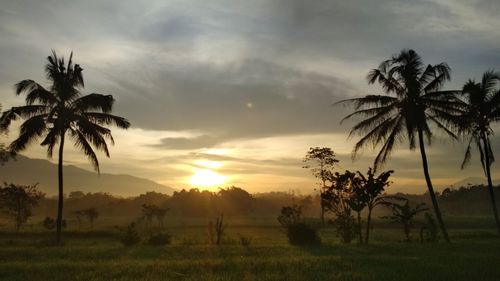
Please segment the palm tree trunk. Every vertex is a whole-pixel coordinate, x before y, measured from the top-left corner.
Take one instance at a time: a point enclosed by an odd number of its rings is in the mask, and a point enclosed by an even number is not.
[[[57,211],[56,232],[56,240],[57,244],[61,244],[61,234],[63,210],[63,159],[64,137],[64,133],[62,133],[61,136],[60,144],[59,149],[58,172],[58,207]]]
[[[482,132],[482,139],[484,148],[485,162],[485,166],[488,183],[488,187],[494,216],[497,228],[498,233],[500,234],[500,223],[496,204],[496,200],[492,183],[491,176],[490,165],[489,144],[488,144],[486,135]]]
[[[445,226],[437,200],[432,184],[431,179],[429,173],[426,153],[424,144],[423,133],[419,127],[418,132],[419,144],[422,160],[424,175],[433,206],[437,219],[446,242],[450,243],[450,241],[447,230]]]
[[[366,226],[365,243],[366,244],[368,244],[369,240],[370,229],[371,223],[371,219],[372,207],[370,206],[368,206],[368,213]]]

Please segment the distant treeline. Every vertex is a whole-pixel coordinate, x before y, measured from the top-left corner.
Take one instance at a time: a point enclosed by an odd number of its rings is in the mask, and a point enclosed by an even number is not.
[[[220,189],[216,192],[194,189],[177,191],[170,195],[154,192],[149,192],[136,197],[122,198],[106,193],[86,193],[78,191],[70,193],[65,199],[65,218],[71,219],[78,210],[93,208],[97,209],[101,217],[127,217],[134,218],[140,216],[143,204],[154,205],[168,210],[167,217],[204,218],[217,216],[220,212],[227,216],[276,217],[283,206],[294,204],[302,205],[305,217],[318,217],[319,195],[301,195],[290,192],[274,192],[250,194],[242,188],[234,187]],[[489,215],[491,211],[487,188],[481,185],[447,189],[438,195],[439,201],[444,213],[450,215]],[[34,212],[35,217],[55,216],[57,204],[56,198],[46,198],[41,199]],[[404,194],[399,193],[398,196],[404,197],[415,203],[430,203],[427,194],[416,195]],[[500,186],[496,186],[497,198],[500,202]],[[385,213],[384,207],[379,207],[376,213]]]

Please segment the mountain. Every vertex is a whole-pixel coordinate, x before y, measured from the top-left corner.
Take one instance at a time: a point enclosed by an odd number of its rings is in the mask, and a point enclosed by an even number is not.
[[[452,184],[451,186],[454,188],[458,188],[462,186],[466,187],[467,186],[470,184],[471,185],[481,185],[479,184],[487,185],[487,181],[486,177],[468,177]],[[493,179],[492,181],[494,186],[500,185],[500,179]]]
[[[70,165],[64,165],[64,193],[68,194],[73,191],[94,192],[105,192],[119,196],[135,196],[150,191],[154,191],[169,194],[173,193],[174,189],[160,184],[150,180],[129,175],[119,175],[102,173],[99,175],[95,172],[83,169]],[[4,182],[22,184],[30,184],[39,183],[38,188],[49,196],[57,194],[57,165],[43,159],[32,159],[21,155],[17,155],[15,160],[11,160],[0,167],[0,182]]]

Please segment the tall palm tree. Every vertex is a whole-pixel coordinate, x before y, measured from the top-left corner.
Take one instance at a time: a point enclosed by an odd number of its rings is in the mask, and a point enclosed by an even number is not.
[[[494,157],[489,138],[493,133],[490,123],[500,121],[500,90],[498,87],[500,84],[500,73],[491,70],[484,73],[481,82],[476,82],[470,79],[463,87],[462,94],[467,107],[459,120],[461,121],[460,132],[470,137],[469,138],[468,144],[465,154],[464,160],[462,164],[462,170],[468,163],[471,156],[471,147],[474,141],[478,149],[483,170],[487,178],[489,192],[495,220],[498,232],[500,235],[500,224],[491,177],[491,166],[494,161]]]
[[[370,71],[367,77],[369,84],[379,83],[386,95],[369,95],[364,97],[345,100],[339,103],[347,102],[354,105],[355,111],[342,120],[360,116],[367,118],[354,126],[350,133],[363,135],[356,144],[353,151],[353,158],[361,148],[367,145],[382,146],[374,161],[375,169],[386,161],[396,144],[408,139],[410,150],[415,149],[417,141],[420,150],[424,175],[433,206],[445,239],[449,243],[449,238],[438,204],[430,176],[425,147],[425,140],[430,144],[433,135],[430,128],[432,123],[453,138],[457,137],[449,128],[462,103],[457,100],[455,91],[439,91],[445,82],[450,79],[450,67],[445,63],[424,66],[420,56],[413,50],[403,50],[398,54],[394,55],[389,59],[382,62],[378,68]]]
[[[127,128],[131,125],[126,119],[110,114],[114,101],[112,95],[103,95],[95,93],[84,95],[80,92],[84,87],[84,82],[82,74],[82,69],[79,65],[72,62],[72,52],[67,64],[52,51],[45,68],[47,78],[51,83],[50,89],[46,89],[39,84],[32,80],[23,80],[15,85],[17,95],[26,93],[26,105],[12,108],[4,112],[0,119],[0,129],[7,130],[11,122],[20,118],[26,120],[21,124],[19,136],[10,144],[9,149],[13,152],[23,151],[29,144],[43,137],[41,145],[46,146],[48,157],[52,157],[54,148],[58,143],[58,202],[56,239],[59,244],[61,240],[62,214],[63,210],[63,151],[66,137],[70,138],[74,143],[89,159],[95,170],[99,173],[99,162],[93,149],[102,150],[108,158],[109,155],[107,140],[114,144],[110,129],[104,126],[109,125],[115,125],[121,128]]]

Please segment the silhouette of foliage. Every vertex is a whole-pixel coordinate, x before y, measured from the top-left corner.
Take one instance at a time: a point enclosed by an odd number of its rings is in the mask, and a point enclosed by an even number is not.
[[[345,100],[338,103],[348,103],[354,105],[354,112],[346,116],[343,120],[359,117],[367,117],[356,124],[350,132],[350,136],[357,134],[362,136],[353,149],[354,158],[360,149],[368,145],[375,146],[382,146],[374,161],[375,170],[386,161],[395,146],[403,140],[408,140],[410,149],[416,149],[417,141],[421,155],[424,174],[430,196],[437,219],[446,241],[450,241],[443,221],[429,173],[424,138],[430,143],[432,137],[431,124],[443,131],[453,139],[458,137],[451,131],[455,124],[456,117],[461,111],[463,104],[456,96],[457,91],[440,91],[445,82],[450,79],[450,67],[445,63],[425,66],[420,56],[413,50],[406,49],[379,64],[378,68],[371,70],[367,76],[369,85],[378,82],[387,95],[369,95],[364,97]]]
[[[21,227],[33,214],[33,209],[38,203],[39,199],[45,195],[37,190],[37,184],[33,185],[18,185],[11,183],[10,184],[4,183],[4,186],[0,188],[0,207],[3,213],[13,220],[16,231],[19,231]]]
[[[491,70],[484,73],[481,82],[477,82],[470,80],[463,86],[462,95],[464,99],[465,108],[460,116],[457,120],[459,125],[459,132],[463,135],[469,138],[464,158],[461,166],[462,170],[470,161],[472,148],[472,144],[475,143],[480,155],[480,161],[488,183],[488,189],[493,213],[497,228],[498,234],[500,234],[500,223],[491,176],[491,166],[495,159],[491,146],[490,137],[494,133],[490,123],[500,122],[500,73]]]
[[[309,225],[303,221],[302,216],[302,207],[295,204],[291,206],[286,206],[282,208],[280,216],[278,216],[278,221],[281,225],[286,233],[288,240],[291,245],[307,245],[320,244],[321,240],[315,228]]]
[[[0,119],[0,130],[6,131],[12,122],[21,119],[25,119],[21,125],[19,136],[9,145],[9,150],[15,153],[26,149],[28,145],[39,138],[44,137],[40,145],[47,146],[47,156],[52,157],[54,148],[59,144],[58,167],[58,209],[56,233],[56,241],[61,243],[61,233],[63,210],[63,149],[67,135],[90,161],[95,170],[99,173],[99,163],[94,149],[101,150],[109,157],[107,141],[114,142],[110,129],[104,126],[109,125],[114,125],[121,128],[127,128],[131,125],[126,119],[110,114],[112,110],[114,101],[113,96],[94,93],[87,95],[82,95],[81,91],[84,87],[83,70],[79,64],[73,64],[73,55],[72,52],[67,63],[54,52],[47,59],[45,70],[47,78],[52,84],[48,90],[33,80],[23,80],[15,85],[17,95],[24,93],[26,105],[11,108],[3,113]]]
[[[140,243],[141,242],[141,238],[138,231],[137,232],[137,227],[136,223],[130,223],[124,231],[122,236],[120,240],[124,246],[128,246],[127,247],[136,245]]]
[[[425,203],[418,204],[414,207],[411,206],[409,200],[404,198],[393,198],[399,201],[405,201],[402,204],[394,201],[392,202],[386,202],[386,205],[392,209],[392,215],[381,217],[387,219],[402,225],[407,243],[410,241],[410,233],[411,229],[414,225],[414,219],[419,213],[424,212],[428,210]]]
[[[333,175],[333,170],[339,161],[336,157],[335,153],[331,148],[325,147],[311,147],[304,158],[302,162],[307,163],[302,167],[305,168],[310,169],[313,176],[317,178],[321,181],[320,192],[320,198],[327,188],[327,184]],[[320,204],[321,209],[320,218],[323,225],[324,223],[325,203],[321,199]]]
[[[433,217],[430,213],[426,212],[424,215],[425,221],[420,230],[420,241],[423,242],[434,242],[438,241],[439,237],[438,238],[439,230]]]
[[[147,244],[153,246],[160,246],[169,245],[171,242],[171,235],[167,233],[158,233],[154,235],[153,235],[148,239]]]
[[[356,190],[365,194],[359,197],[365,202],[368,209],[365,237],[365,242],[367,245],[369,241],[369,237],[371,226],[371,219],[372,213],[374,208],[379,205],[384,204],[385,198],[382,194],[385,190],[391,183],[389,180],[389,178],[394,171],[391,170],[383,172],[376,176],[373,168],[369,168],[365,177],[361,172],[357,171],[358,178],[356,182],[359,186]]]

